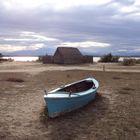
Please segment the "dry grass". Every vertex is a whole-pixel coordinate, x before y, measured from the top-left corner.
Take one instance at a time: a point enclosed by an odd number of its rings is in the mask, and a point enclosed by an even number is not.
[[[140,77],[139,73],[103,72],[96,71],[76,70],[68,70],[66,71],[46,71],[33,75],[21,72],[6,72],[0,73],[0,135],[0,139],[17,139],[21,140],[26,139],[36,139],[59,140],[57,139],[66,140],[80,140],[84,139],[105,140],[140,140],[140,85]],[[89,75],[96,77],[100,84],[99,93],[96,99],[83,108],[77,110],[51,120],[48,116],[43,99],[44,89],[50,90],[65,84],[88,77]],[[2,79],[6,79],[11,78],[20,79],[27,82],[10,82]]]

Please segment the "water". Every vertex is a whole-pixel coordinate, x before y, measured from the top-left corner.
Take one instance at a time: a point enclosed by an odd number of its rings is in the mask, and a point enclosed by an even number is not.
[[[102,57],[93,57],[93,62],[98,62],[101,58]]]
[[[120,62],[124,61],[122,60],[126,58],[131,59],[137,59],[135,60],[140,59],[140,57],[120,57],[119,60]]]
[[[140,57],[120,57],[119,60],[120,62],[124,61],[122,60],[126,58],[133,59],[140,59]],[[93,62],[98,62],[101,58],[102,57],[93,57]]]
[[[38,60],[38,57],[21,57],[15,56],[13,57],[4,57],[2,58],[9,59],[13,59],[15,61],[23,61],[21,62],[30,61],[34,61]]]
[[[34,61],[38,60],[38,57],[21,57],[16,56],[12,57],[4,57],[2,58],[9,59],[10,58],[14,60],[15,61],[23,61],[21,62],[28,61]],[[129,58],[136,59],[140,59],[140,57],[121,57],[120,56],[119,61],[122,62],[124,58]],[[93,62],[98,62],[101,58],[102,57],[93,57]]]

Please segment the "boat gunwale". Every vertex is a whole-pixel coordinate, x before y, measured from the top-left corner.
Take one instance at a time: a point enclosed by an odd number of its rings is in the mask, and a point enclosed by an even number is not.
[[[67,92],[65,91],[62,93],[62,91],[59,92],[58,90],[63,89],[61,87],[56,89],[49,92],[47,93],[49,94],[45,95],[44,94],[44,98],[53,99],[58,99],[56,100],[60,99],[64,99],[79,98],[84,96],[88,96],[86,95],[96,92],[99,87],[99,83],[95,78],[92,77],[88,78],[78,81],[68,84],[62,87],[64,88],[78,83],[88,80],[90,80],[94,83],[92,87],[87,90],[81,92],[77,92],[73,93],[69,96],[69,94],[71,92]],[[63,94],[67,94],[68,96],[62,97],[53,97],[53,96],[51,97],[47,96],[51,94],[58,94],[56,95],[61,94],[62,95]],[[94,86],[95,84],[95,88]]]

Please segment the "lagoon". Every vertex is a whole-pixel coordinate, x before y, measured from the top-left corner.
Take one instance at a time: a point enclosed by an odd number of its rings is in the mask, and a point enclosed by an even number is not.
[[[13,59],[14,61],[18,61],[23,62],[28,61],[32,62],[30,61],[37,61],[38,59],[38,57],[30,56],[29,57],[27,56],[22,57],[24,56],[13,56],[11,57],[2,57],[5,59]]]
[[[10,59],[10,58],[14,60],[15,61],[26,62],[27,61],[31,62],[32,61],[37,61],[39,57],[35,56],[10,56],[12,57],[8,56],[10,57],[2,57],[6,59]],[[122,62],[124,58],[138,59],[140,59],[140,57],[121,57],[120,56],[119,61]],[[102,57],[93,57],[93,62],[98,62],[101,58]]]
[[[126,58],[131,59],[140,59],[140,57],[119,57],[119,62],[120,62],[124,61],[122,60]],[[101,58],[102,57],[93,57],[93,62],[98,62]]]

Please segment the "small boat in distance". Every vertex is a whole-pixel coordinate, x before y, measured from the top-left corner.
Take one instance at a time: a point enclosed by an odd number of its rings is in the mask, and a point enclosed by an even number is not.
[[[71,111],[79,108],[87,104],[92,100],[95,98],[96,93],[99,86],[99,84],[97,80],[91,77],[92,78],[88,78],[69,84],[68,84],[62,87],[56,89],[49,92],[45,95],[44,94],[44,98],[48,111],[49,117],[53,118],[60,115]]]

